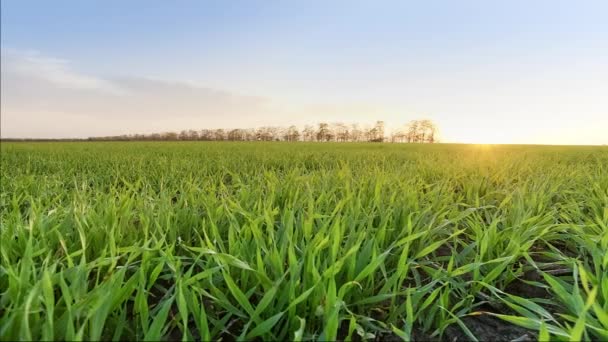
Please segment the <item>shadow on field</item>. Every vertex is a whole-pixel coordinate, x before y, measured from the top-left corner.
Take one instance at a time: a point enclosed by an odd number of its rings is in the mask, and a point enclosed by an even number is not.
[[[536,333],[521,327],[515,326],[494,317],[485,315],[487,316],[480,316],[466,317],[461,320],[466,326],[476,337],[480,341],[510,342],[515,341],[521,342],[528,341],[536,341],[537,337]],[[431,337],[414,328],[412,335],[412,341],[416,342],[435,341],[448,341],[452,342],[467,341],[471,341],[471,339],[458,325],[454,324],[445,329],[443,338]],[[404,341],[395,334],[384,334],[376,337],[375,341],[384,341],[391,342]]]

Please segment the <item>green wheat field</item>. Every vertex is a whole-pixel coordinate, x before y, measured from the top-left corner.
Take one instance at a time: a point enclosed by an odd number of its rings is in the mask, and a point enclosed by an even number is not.
[[[608,340],[608,147],[504,146],[356,143],[166,142],[1,143],[0,236],[0,339],[5,340],[392,340],[486,340],[493,335],[496,340]]]

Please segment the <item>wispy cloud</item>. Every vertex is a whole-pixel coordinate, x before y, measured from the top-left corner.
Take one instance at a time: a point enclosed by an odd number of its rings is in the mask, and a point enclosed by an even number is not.
[[[42,82],[47,82],[51,85],[57,87],[70,89],[93,90],[116,95],[125,95],[125,90],[115,83],[95,76],[85,74],[74,70],[71,66],[69,60],[47,57],[36,51],[23,51],[12,49],[2,49],[1,58],[2,73],[8,77],[26,77],[33,81]]]
[[[2,50],[2,136],[66,137],[128,133],[146,131],[176,130],[186,128],[194,128],[249,125],[254,122],[247,122],[247,117],[258,118],[273,114],[269,98],[237,94],[229,91],[204,87],[185,82],[179,82],[138,77],[97,77],[75,70],[69,61],[46,56],[39,53],[14,50]]]

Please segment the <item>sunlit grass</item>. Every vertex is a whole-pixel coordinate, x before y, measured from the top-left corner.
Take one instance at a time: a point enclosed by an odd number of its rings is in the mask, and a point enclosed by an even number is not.
[[[420,333],[432,339],[445,339],[448,327],[457,327],[472,339],[477,338],[465,319],[485,315],[527,328],[541,340],[608,340],[608,148],[572,147],[348,144],[194,143],[96,143],[2,144],[0,207],[0,339],[30,339],[105,340],[158,339],[325,340],[385,337],[392,334],[407,340]],[[518,290],[522,286],[539,290],[540,295]]]

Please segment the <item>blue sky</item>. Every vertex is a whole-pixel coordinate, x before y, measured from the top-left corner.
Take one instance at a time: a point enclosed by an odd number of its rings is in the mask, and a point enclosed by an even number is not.
[[[608,139],[600,127],[608,127],[608,25],[608,1],[240,1],[2,1],[2,136],[82,136],[212,127],[253,127],[259,125],[311,124],[322,120],[369,123],[381,118],[394,128],[416,118],[429,117],[440,125],[443,141],[588,144],[608,144]],[[61,120],[66,125],[48,125]]]

